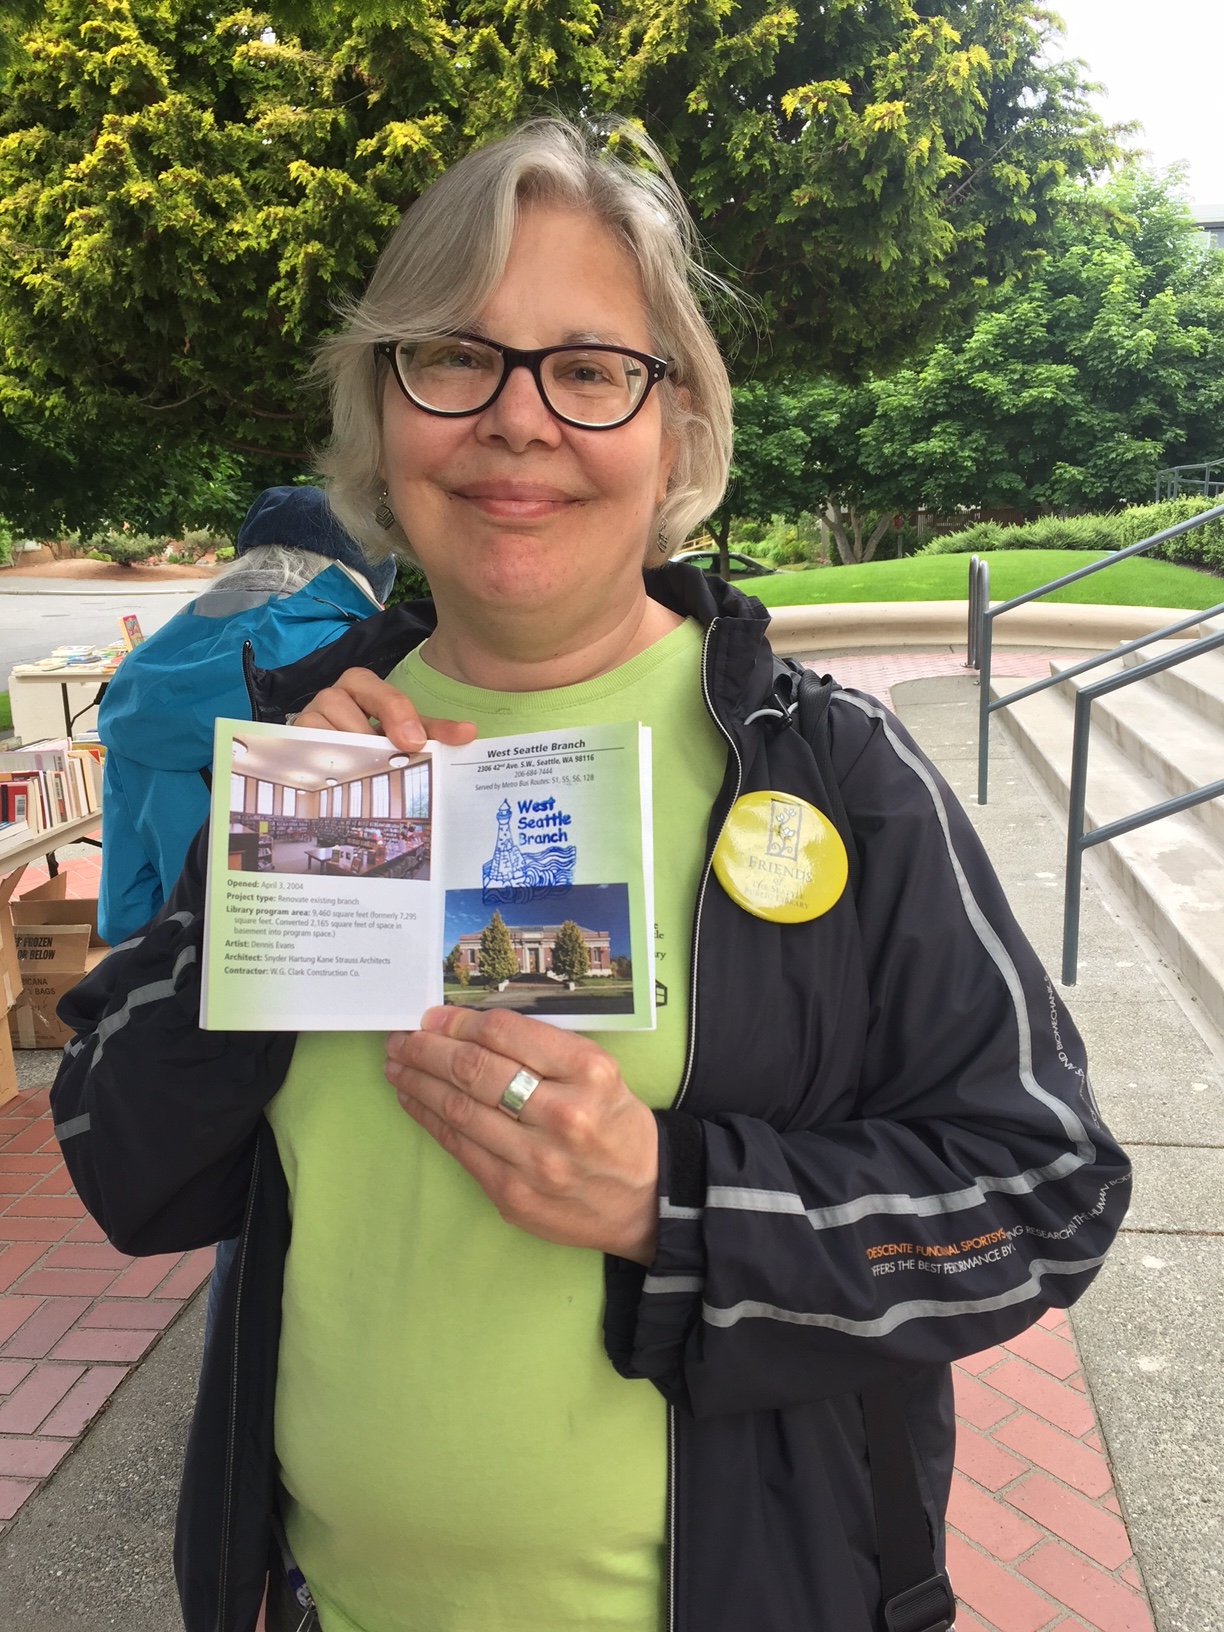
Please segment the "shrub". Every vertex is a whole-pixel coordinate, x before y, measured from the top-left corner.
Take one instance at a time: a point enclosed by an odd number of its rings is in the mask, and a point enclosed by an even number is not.
[[[233,541],[227,536],[207,528],[188,530],[175,544],[174,559],[184,564],[193,564],[210,551],[214,553],[216,559],[221,559],[220,551],[228,549],[230,553],[224,559],[233,559]]]
[[[767,523],[750,520],[739,521],[733,525],[728,545],[760,559],[770,561],[779,566],[811,564],[816,560],[819,550],[819,523],[815,516],[805,513],[793,522],[775,514]]]
[[[152,555],[163,553],[167,542],[164,538],[155,538],[149,535],[123,530],[112,530],[90,539],[90,556],[105,559],[126,567],[149,560]]]
[[[1005,526],[995,522],[980,522],[958,532],[937,537],[923,547],[920,554],[977,553],[1002,549],[1083,550],[1106,550],[1118,548],[1116,517],[1100,515],[1062,518],[1058,517],[1043,517],[1031,523],[1018,526]]]
[[[1115,523],[1118,547],[1125,547],[1217,506],[1220,500],[1184,498],[1148,505],[1131,507],[1110,520]],[[1177,563],[1224,574],[1224,517],[1158,546],[1151,554]]]
[[[233,545],[223,546],[215,551],[214,558],[217,563],[225,563],[235,559],[235,549]]]
[[[1127,547],[1215,506],[1217,501],[1185,498],[1154,504],[1129,507],[1117,513],[1060,518],[1047,516],[1023,525],[1005,527],[986,521],[931,541],[920,554],[965,553],[1007,549],[1115,550]],[[1211,572],[1224,573],[1224,517],[1156,547],[1150,555]]]

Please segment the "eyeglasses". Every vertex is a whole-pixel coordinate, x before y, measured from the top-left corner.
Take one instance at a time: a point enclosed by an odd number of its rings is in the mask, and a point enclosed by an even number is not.
[[[630,349],[599,344],[556,346],[524,351],[465,333],[438,339],[377,343],[375,352],[388,358],[400,389],[414,405],[431,414],[447,417],[471,416],[484,410],[496,400],[514,369],[522,366],[530,370],[545,405],[563,423],[583,429],[610,429],[627,423],[641,409],[652,387],[665,378],[671,365],[665,360]]]

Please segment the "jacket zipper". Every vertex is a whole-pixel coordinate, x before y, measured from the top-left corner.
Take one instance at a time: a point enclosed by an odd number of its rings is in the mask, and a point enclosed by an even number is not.
[[[712,869],[713,845],[706,859],[699,887],[695,911],[691,951],[687,1057],[681,1083],[671,1108],[678,1109],[688,1090],[695,1061],[698,964],[701,920],[706,892]],[[667,1591],[667,1632],[676,1632],[676,1430],[675,1407],[668,1405],[667,1540],[668,1558]],[[703,643],[701,667],[702,695],[709,715],[726,740],[735,758],[736,782],[731,805],[738,799],[743,781],[743,765],[737,744],[715,710],[710,692],[708,676],[708,655],[712,634],[719,620],[715,618],[707,628]]]
[[[225,1465],[225,1491],[220,1540],[221,1567],[218,1594],[218,1629],[224,1629],[228,1588],[228,1569],[232,1527],[238,1396],[239,1343],[243,1288],[250,1227],[261,1164],[261,1152],[257,1144],[239,1250],[231,1272],[237,1275],[235,1299],[235,1316],[231,1363],[231,1389]]]

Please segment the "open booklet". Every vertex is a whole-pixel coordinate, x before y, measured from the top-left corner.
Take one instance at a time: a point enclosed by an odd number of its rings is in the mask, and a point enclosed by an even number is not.
[[[384,738],[218,719],[216,729],[200,1025],[209,1030],[374,1030],[416,1027],[425,1008],[444,1002],[482,1008],[507,1007],[568,1029],[623,1030],[654,1028],[653,903],[649,729],[634,722],[481,740],[460,749],[429,742],[422,753],[405,754]]]

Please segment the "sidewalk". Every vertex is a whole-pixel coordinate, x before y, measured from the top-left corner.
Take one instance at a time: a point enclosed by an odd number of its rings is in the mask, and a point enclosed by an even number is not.
[[[176,1318],[211,1270],[212,1249],[135,1260],[115,1251],[85,1212],[70,1184],[52,1132],[46,1088],[33,1088],[0,1109],[0,1522],[0,1533],[66,1456],[123,1381]],[[48,1051],[33,1063],[33,1072],[44,1079],[53,1073],[58,1056]]]
[[[1135,1395],[1131,1369],[1102,1395],[1103,1425],[1094,1412],[1093,1391],[1104,1368],[1096,1341],[1087,1377],[1066,1315],[1051,1313],[1036,1327],[1000,1349],[966,1359],[954,1369],[959,1430],[957,1470],[949,1516],[949,1566],[962,1606],[957,1632],[1148,1632],[1155,1626],[1123,1512],[1141,1512],[1146,1568],[1164,1581],[1178,1574],[1177,1544],[1154,1525],[1144,1499],[1144,1467],[1131,1456],[1121,1492],[1115,1490],[1106,1443],[1116,1458],[1125,1431],[1136,1437],[1126,1413],[1153,1403]],[[0,1474],[14,1513],[25,1502],[24,1514],[0,1542],[0,1598],[10,1560],[36,1547],[37,1485],[65,1456],[134,1365],[158,1366],[157,1332],[170,1328],[191,1288],[207,1273],[207,1252],[159,1262],[131,1263],[117,1255],[81,1264],[51,1257],[60,1251],[110,1253],[80,1213],[54,1149],[41,1092],[33,1091],[0,1113],[0,1185],[19,1173],[26,1182],[0,1198],[0,1330],[13,1335],[0,1342]],[[1034,868],[1035,796],[1006,745],[1000,743],[996,801],[979,822],[1022,920],[1049,961],[1048,909],[1053,876],[1041,858]],[[921,677],[953,685],[965,674],[959,654],[945,652],[841,657],[813,665],[893,702],[963,795],[973,750],[952,731],[946,742],[931,723],[936,714],[888,690]],[[37,1355],[11,1355],[16,1370],[8,1370],[12,1345],[33,1321],[63,1319],[72,1304],[72,1322]],[[1202,1609],[1160,1615],[1160,1632],[1215,1632],[1224,1622],[1205,1599]],[[1099,979],[1110,990],[1128,982],[1112,965],[1143,971],[1144,951],[1133,945],[1124,958],[1103,957]],[[1024,678],[1046,672],[1046,657],[999,653],[995,670]],[[1085,935],[1085,992],[1072,994],[1073,1013],[1102,1003],[1091,972],[1097,948]],[[75,1348],[99,1332],[122,1335],[130,1350],[98,1359]],[[68,862],[70,895],[96,893],[93,857]],[[1095,1080],[1111,1121],[1118,1060],[1112,1057]],[[70,1402],[84,1383],[99,1393],[97,1403],[69,1421]],[[1117,1313],[1118,1292],[1094,1288],[1084,1303]],[[21,1060],[45,1082],[54,1072],[54,1055]],[[46,1276],[98,1276],[97,1283],[75,1292]],[[1102,1315],[1081,1319],[1081,1305],[1074,1318],[1084,1331],[1096,1332]],[[1054,825],[1047,816],[1041,843],[1057,847]],[[1084,916],[1103,941],[1100,907]],[[1123,1073],[1144,1071],[1131,1057],[1120,1064]],[[7,1458],[38,1472],[5,1471]],[[29,1222],[56,1234],[22,1234]],[[8,1166],[39,1157],[40,1167]],[[28,1262],[8,1255],[24,1245]]]

